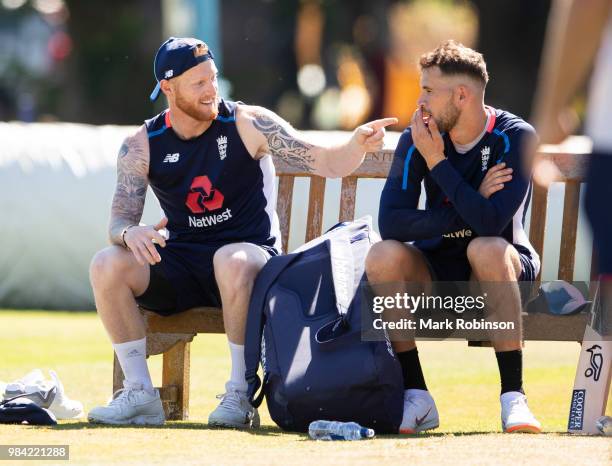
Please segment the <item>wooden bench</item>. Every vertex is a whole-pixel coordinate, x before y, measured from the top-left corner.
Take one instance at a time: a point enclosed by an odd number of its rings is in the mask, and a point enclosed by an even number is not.
[[[195,308],[175,316],[164,317],[143,310],[147,331],[147,355],[163,354],[162,386],[160,392],[167,418],[171,420],[183,420],[188,418],[190,375],[190,343],[198,333],[224,333],[222,314],[219,308]],[[558,278],[569,281],[573,279],[580,187],[589,158],[587,153],[567,153],[557,152],[553,149],[542,152],[538,155],[555,163],[564,177],[565,192]],[[295,177],[310,177],[310,185],[305,242],[322,234],[324,197],[326,179],[309,175],[278,160],[274,160],[279,180],[277,208],[282,236],[283,249],[286,253],[289,235]],[[560,318],[542,314],[524,315],[524,333],[527,340],[550,340],[581,341],[586,327],[586,316],[582,314]],[[393,158],[393,150],[386,149],[379,152],[368,154],[363,164],[351,175],[342,179],[338,221],[346,221],[354,218],[357,185],[360,178],[386,178]],[[533,193],[530,235],[531,242],[543,259],[548,190],[544,188],[536,187]],[[113,374],[113,391],[122,387],[123,374],[115,355]]]

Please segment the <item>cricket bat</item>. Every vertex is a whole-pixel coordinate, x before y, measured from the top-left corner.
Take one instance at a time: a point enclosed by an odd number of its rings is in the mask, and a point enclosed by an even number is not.
[[[609,394],[612,371],[612,340],[610,334],[602,335],[602,333],[610,333],[605,330],[609,323],[610,315],[604,315],[598,322],[598,313],[609,313],[609,309],[603,309],[601,302],[600,289],[594,299],[591,316],[585,330],[572,395],[568,423],[568,432],[578,434],[599,434],[596,424],[598,418],[604,415]]]

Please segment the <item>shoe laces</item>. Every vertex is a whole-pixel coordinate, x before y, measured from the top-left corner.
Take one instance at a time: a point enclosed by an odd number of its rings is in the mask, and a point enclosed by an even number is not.
[[[523,411],[529,411],[529,410],[526,399],[524,396],[520,396],[522,397],[518,397],[515,399],[510,401],[509,406],[509,411],[511,412],[516,410]]]
[[[237,409],[241,409],[241,396],[237,391],[231,390],[225,393],[216,395],[216,398],[221,400],[221,405],[227,408],[232,409],[232,408]]]
[[[410,405],[415,409],[424,408],[428,405],[427,400],[423,397],[413,396],[403,400],[405,401],[405,405]]]
[[[129,402],[134,400],[135,396],[135,389],[131,388],[122,388],[118,390],[113,394],[113,399],[110,401],[109,406],[122,405],[125,399]]]

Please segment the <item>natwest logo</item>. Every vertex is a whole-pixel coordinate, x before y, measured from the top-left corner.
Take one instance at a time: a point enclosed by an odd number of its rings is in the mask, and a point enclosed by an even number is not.
[[[459,238],[472,237],[472,230],[468,229],[464,229],[458,231],[442,235],[444,236],[442,237],[449,238]]]
[[[219,191],[213,188],[212,184],[208,177],[205,175],[201,176],[195,177],[190,187],[190,192],[187,197],[186,204],[192,213],[199,214],[209,211],[213,211],[222,207],[224,198],[223,194]]]

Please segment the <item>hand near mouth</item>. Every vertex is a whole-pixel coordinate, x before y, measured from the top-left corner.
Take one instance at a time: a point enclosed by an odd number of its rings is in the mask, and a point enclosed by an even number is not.
[[[431,114],[424,112],[423,108],[418,108],[413,117],[411,123],[411,131],[414,144],[427,163],[429,169],[432,170],[436,164],[445,159],[444,152],[444,143],[435,121]]]
[[[426,111],[424,107],[418,107],[416,111],[415,110],[415,115],[420,110],[421,112],[422,120],[426,127],[428,127],[429,121],[432,116],[430,112]]]

